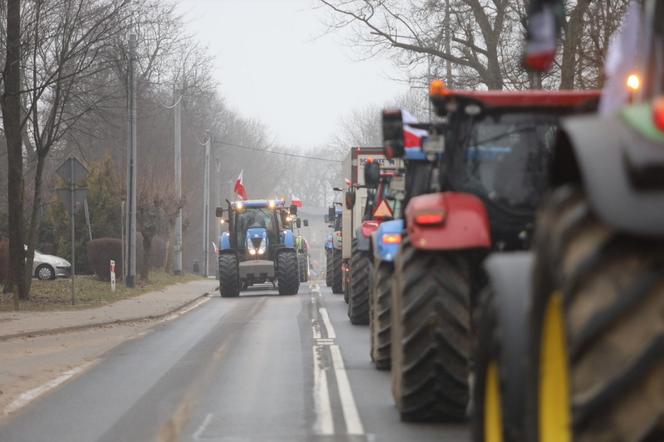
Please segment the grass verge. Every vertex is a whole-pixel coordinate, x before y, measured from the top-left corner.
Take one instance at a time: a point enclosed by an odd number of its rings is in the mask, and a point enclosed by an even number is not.
[[[159,290],[169,285],[188,282],[202,278],[201,276],[192,274],[185,274],[177,276],[162,272],[152,271],[148,283],[139,281],[135,288],[128,288],[118,282],[115,293],[111,291],[110,283],[98,280],[93,276],[77,276],[75,282],[76,305],[71,304],[71,278],[48,281],[33,280],[30,301],[20,301],[19,310],[24,311],[39,311],[72,310],[96,307],[133,297],[147,292]],[[0,311],[15,311],[12,295],[0,295]]]

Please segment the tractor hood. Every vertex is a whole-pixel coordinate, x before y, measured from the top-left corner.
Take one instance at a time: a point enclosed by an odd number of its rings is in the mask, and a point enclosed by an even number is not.
[[[255,256],[260,255],[264,255],[266,250],[268,246],[268,237],[266,229],[262,227],[255,228],[251,228],[247,229],[246,236],[246,245],[250,255]]]

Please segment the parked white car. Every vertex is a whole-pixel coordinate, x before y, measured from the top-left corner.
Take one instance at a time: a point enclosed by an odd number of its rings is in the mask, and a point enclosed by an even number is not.
[[[71,275],[71,264],[66,260],[60,257],[44,254],[35,250],[35,253],[33,265],[33,275],[40,280],[50,280],[55,279],[58,277],[67,277]]]

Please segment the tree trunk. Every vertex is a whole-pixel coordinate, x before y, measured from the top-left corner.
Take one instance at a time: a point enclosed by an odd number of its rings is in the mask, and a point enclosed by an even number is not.
[[[560,89],[573,89],[576,70],[576,66],[577,50],[579,46],[578,42],[580,38],[583,25],[583,16],[587,10],[590,0],[579,0],[571,13],[565,29],[565,36],[563,45],[561,69],[561,76]]]
[[[165,261],[164,272],[172,274],[173,272],[174,250],[174,243],[175,227],[173,223],[169,223],[168,239],[166,245],[166,257]]]
[[[29,299],[29,292],[25,284],[26,265],[25,261],[23,212],[24,200],[23,159],[23,150],[21,130],[21,111],[20,90],[21,78],[20,63],[21,55],[20,0],[7,0],[7,14],[6,33],[7,49],[4,70],[4,81],[5,89],[2,96],[3,123],[7,145],[8,157],[8,212],[10,261],[9,266],[9,278],[18,298],[24,300]]]
[[[31,217],[28,231],[26,237],[27,241],[26,264],[26,276],[25,285],[29,293],[32,280],[32,269],[34,258],[35,246],[38,238],[37,237],[41,220],[41,209],[43,178],[43,172],[46,158],[40,155],[37,158],[37,163],[34,180],[33,205],[31,212]]]
[[[143,264],[140,270],[140,277],[141,281],[147,282],[149,275],[150,261],[152,240],[152,236],[142,232],[143,242]]]

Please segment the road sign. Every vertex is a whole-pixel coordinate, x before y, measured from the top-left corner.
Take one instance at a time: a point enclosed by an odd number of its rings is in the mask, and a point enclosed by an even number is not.
[[[71,261],[72,267],[71,290],[71,296],[72,304],[76,303],[75,289],[76,269],[75,242],[75,214],[78,206],[79,208],[85,200],[87,193],[87,189],[75,187],[82,182],[89,174],[88,169],[77,159],[72,155],[55,170],[57,174],[64,179],[68,186],[68,189],[58,189],[58,194],[67,205],[69,207],[70,215],[71,241]]]
[[[74,197],[74,210],[76,214],[84,204],[87,196],[88,190],[87,188],[78,188],[73,191]],[[72,191],[67,188],[56,188],[56,193],[63,203],[65,207],[69,209],[71,206],[71,197]]]
[[[387,201],[384,198],[376,209],[373,214],[374,217],[379,218],[384,218],[391,217],[393,216],[393,212]]]
[[[89,172],[85,166],[74,156],[71,156],[61,164],[56,171],[57,175],[64,179],[67,184],[71,184],[73,179],[73,184],[80,184],[89,174]]]

